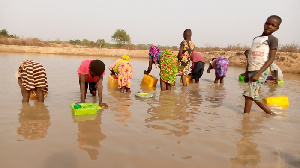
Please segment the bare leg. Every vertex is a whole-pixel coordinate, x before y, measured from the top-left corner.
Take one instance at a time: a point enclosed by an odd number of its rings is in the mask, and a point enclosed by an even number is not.
[[[166,89],[166,83],[160,78],[161,91],[165,91]]]
[[[183,86],[187,86],[186,78],[187,76],[186,75],[182,75],[181,77]]]
[[[253,99],[249,97],[245,97],[245,102],[244,111],[244,115],[246,113],[250,113],[250,112],[252,105],[252,101]]]
[[[219,78],[215,77],[214,83],[218,83]]]
[[[130,93],[131,92],[130,88],[127,88],[126,86],[126,93]]]
[[[270,115],[274,114],[267,105],[266,105],[262,102],[254,101],[262,110],[265,110],[263,111],[267,113],[268,114],[272,114]]]
[[[36,88],[37,100],[41,102],[44,102],[44,95],[42,89],[43,88]]]
[[[192,79],[192,83],[196,83],[198,82],[194,79]]]
[[[168,83],[166,83],[166,90],[171,90],[172,85]]]
[[[120,88],[120,92],[124,93],[125,89],[125,86],[124,86]]]
[[[22,102],[29,102],[30,95],[30,91],[27,90],[23,87],[22,82],[20,78],[18,78],[18,83],[20,87],[22,96],[23,97]]]
[[[220,83],[224,83],[224,79],[223,81],[224,77],[221,77],[220,79]]]

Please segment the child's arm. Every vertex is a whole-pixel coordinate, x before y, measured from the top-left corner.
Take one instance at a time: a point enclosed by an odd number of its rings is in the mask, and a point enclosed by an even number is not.
[[[178,60],[181,60],[181,56],[183,52],[183,46],[184,45],[180,44],[180,48],[177,56]]]
[[[109,70],[111,71],[111,75],[115,75],[115,72],[113,70]]]
[[[269,51],[269,55],[268,59],[259,71],[258,71],[251,77],[251,81],[253,82],[258,81],[259,78],[261,74],[262,73],[272,64],[275,58],[275,57],[277,50],[275,49],[273,49]]]
[[[274,70],[275,75],[276,79],[275,81],[277,85],[278,83],[278,70]]]
[[[149,58],[149,63],[148,68],[145,72],[144,70],[144,74],[149,74],[151,71],[152,70],[153,58]]]
[[[207,73],[210,73],[210,70],[213,69],[212,64],[210,62],[208,69],[207,68]]]
[[[85,90],[85,75],[84,74],[80,74],[80,87],[81,99],[81,103],[85,103],[85,99],[86,95]]]
[[[103,76],[100,76],[98,81],[97,84],[98,95],[99,101],[99,106],[104,107],[102,106],[107,107],[109,106],[105,103],[102,103],[102,95],[103,85],[102,84],[103,80]]]

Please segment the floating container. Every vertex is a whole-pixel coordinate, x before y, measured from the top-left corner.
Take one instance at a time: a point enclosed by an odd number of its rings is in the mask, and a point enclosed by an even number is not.
[[[135,96],[138,97],[145,98],[149,98],[153,97],[153,94],[147,93],[136,93]]]
[[[108,78],[108,85],[111,87],[118,87],[118,77],[114,75],[109,75]]]
[[[284,81],[282,80],[278,80],[277,84],[280,85],[284,83]],[[270,83],[274,83],[275,85],[276,81],[272,80],[269,80],[268,82]]]
[[[37,98],[35,91],[31,91],[30,94],[30,99],[32,100],[36,100]],[[45,96],[44,97],[44,98],[48,96],[47,95]]]
[[[142,86],[152,87],[156,87],[156,86],[158,79],[157,80],[154,76],[145,74],[142,80],[141,85]]]
[[[100,109],[101,109],[103,108],[99,106],[98,103],[73,103],[72,105],[71,103],[72,113],[75,115],[80,115],[93,114],[97,114],[97,110]]]
[[[280,85],[284,83],[284,81],[282,80],[278,80],[278,85]]]
[[[38,98],[31,92],[30,93],[30,99],[35,100]]]
[[[187,76],[186,79],[187,84],[188,83],[192,83],[192,81],[191,76]],[[181,84],[182,82],[182,80],[180,79]]]
[[[79,115],[73,115],[75,114],[72,115],[73,121],[74,123],[85,122],[83,121],[92,120],[96,120],[97,116],[97,114],[93,114]]]
[[[244,82],[245,75],[239,75],[239,80],[240,82]]]
[[[271,106],[275,105],[282,106],[289,106],[289,102],[288,97],[284,96],[280,97],[268,97],[263,99],[263,100],[266,104]]]

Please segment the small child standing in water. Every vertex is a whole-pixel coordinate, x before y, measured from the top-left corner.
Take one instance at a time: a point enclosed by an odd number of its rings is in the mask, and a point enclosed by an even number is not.
[[[90,93],[94,96],[96,95],[96,91],[98,90],[99,104],[99,106],[103,106],[105,107],[109,106],[105,103],[102,103],[102,93],[103,87],[102,83],[103,79],[103,75],[105,74],[105,64],[100,60],[84,60],[79,67],[77,72],[78,72],[80,88],[81,96],[81,103],[85,103],[86,96],[88,85],[89,87]]]
[[[178,72],[177,76],[181,76],[181,78],[183,86],[187,86],[186,78],[189,73],[190,64],[191,58],[195,45],[191,40],[192,33],[191,29],[187,29],[183,32],[183,36],[184,40],[180,43],[180,48],[178,54],[178,61],[179,63],[178,68]]]
[[[215,78],[214,83],[218,83],[219,79],[221,84],[224,83],[224,77],[226,77],[226,75],[228,68],[228,59],[223,57],[219,57],[217,58],[213,58],[211,62],[210,60],[210,64],[207,70],[207,74],[208,72],[209,74],[211,69],[215,69]]]
[[[247,66],[245,77],[245,82],[248,82],[248,88],[244,91],[243,95],[245,98],[245,102],[244,113],[250,113],[252,105],[252,100],[263,110],[268,114],[274,114],[267,105],[263,103],[261,98],[258,93],[260,88],[262,84],[266,81],[268,73],[268,68],[273,62],[275,58],[276,53],[278,46],[278,39],[271,34],[278,30],[282,20],[279,16],[275,15],[271,15],[273,16],[268,17],[264,25],[264,29],[263,34],[259,36],[254,38],[253,40],[251,49],[249,53],[247,61],[248,61]]]

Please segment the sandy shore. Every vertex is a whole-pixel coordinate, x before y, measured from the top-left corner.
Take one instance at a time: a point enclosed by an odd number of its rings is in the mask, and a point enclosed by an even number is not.
[[[58,46],[48,47],[28,46],[10,45],[6,45],[0,44],[0,52],[21,53],[29,53],[44,54],[71,55],[93,56],[118,57],[124,54],[131,56],[133,58],[143,58],[148,59],[148,50],[131,50],[121,49],[95,48],[91,48],[79,46]],[[277,52],[274,62],[281,68],[284,73],[295,73],[300,74],[300,53]],[[205,58],[205,62],[208,63],[213,57],[223,56],[229,59],[229,64],[232,66],[246,66],[246,60],[243,54],[244,51],[212,51],[210,52],[202,52],[203,57]],[[173,53],[177,54],[177,50]]]

